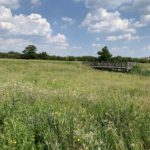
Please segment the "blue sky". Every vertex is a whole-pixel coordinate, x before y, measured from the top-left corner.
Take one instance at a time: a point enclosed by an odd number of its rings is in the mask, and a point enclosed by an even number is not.
[[[104,46],[107,45],[109,49],[114,56],[120,55],[122,56],[141,57],[150,56],[150,0],[87,0],[0,0],[0,51],[6,52],[11,51],[16,51],[21,52],[26,45],[33,44],[38,47],[38,51],[45,51],[51,55],[75,55],[73,56],[89,55],[96,56],[97,52]]]

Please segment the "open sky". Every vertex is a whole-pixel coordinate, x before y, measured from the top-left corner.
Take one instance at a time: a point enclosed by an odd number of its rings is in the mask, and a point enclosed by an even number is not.
[[[150,56],[150,0],[0,0],[0,51],[4,52],[13,51],[21,52],[27,45],[32,44],[37,46],[39,52],[44,51],[52,55],[72,55],[76,56],[85,55],[91,55],[95,56],[100,49],[104,46],[107,45],[112,54],[115,55],[138,57]]]

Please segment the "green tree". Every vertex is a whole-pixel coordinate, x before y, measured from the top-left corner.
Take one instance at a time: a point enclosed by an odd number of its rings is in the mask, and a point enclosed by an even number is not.
[[[33,59],[37,58],[37,52],[36,54],[37,49],[36,46],[32,45],[28,45],[30,46],[27,46],[23,52],[23,58],[28,59]]]
[[[43,53],[39,53],[38,56],[39,59],[45,59],[45,60],[49,58],[49,55],[45,52],[41,52]]]
[[[112,55],[109,51],[107,47],[108,46],[106,46],[102,48],[102,50],[97,53],[99,55],[98,60],[101,61],[109,61],[111,59]]]

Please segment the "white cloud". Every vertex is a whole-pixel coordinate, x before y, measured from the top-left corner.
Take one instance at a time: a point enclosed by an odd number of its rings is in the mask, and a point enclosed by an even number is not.
[[[48,42],[52,43],[53,44],[54,44],[57,49],[67,49],[69,45],[67,42],[67,38],[62,34],[59,33],[55,36],[48,35],[47,38],[48,38]]]
[[[108,36],[106,39],[106,40],[111,41],[124,40],[137,40],[142,39],[140,37],[136,35],[132,35],[131,33],[128,33],[126,34],[114,36]]]
[[[23,39],[15,38],[11,38],[3,39],[5,38],[0,38],[0,42],[1,48],[0,46],[0,51],[6,51],[4,52],[13,51],[20,51],[20,53],[23,49],[25,47],[29,44],[34,44],[31,42]]]
[[[125,45],[124,46],[116,47],[114,47],[110,48],[110,52],[114,55],[112,56],[119,56],[134,57],[140,57],[138,58],[143,57],[145,57],[150,56],[150,49],[149,45],[148,45],[144,47],[140,47],[143,45],[139,45],[139,48],[135,47],[132,47],[132,48]]]
[[[0,30],[10,30],[15,26],[9,21],[12,17],[12,14],[10,9],[3,7],[5,6],[0,6]]]
[[[42,1],[41,3],[41,0],[31,0],[31,4],[34,5],[41,5]]]
[[[87,27],[88,31],[92,33],[102,33],[107,35],[106,41],[107,40],[111,41],[122,40],[136,40],[141,38],[137,35],[136,34],[137,31],[136,30],[137,27],[143,27],[144,25],[143,23],[139,22],[135,22],[135,20],[133,19],[123,19],[118,11],[112,12],[107,11],[106,9],[101,8],[90,12],[86,15],[86,17],[80,26]],[[112,35],[110,37],[110,34],[114,34]],[[99,38],[95,39],[98,40],[99,40]]]
[[[150,14],[146,15],[141,16],[141,22],[147,24],[145,25],[150,25]]]
[[[120,8],[120,11],[125,12],[131,13],[132,12],[137,14],[137,16],[138,14],[140,18],[139,21],[137,21],[134,25],[134,26],[140,28],[138,27],[142,28],[140,27],[145,27],[150,25],[150,0],[134,0],[131,2],[133,3],[129,5],[125,5]]]
[[[74,22],[74,20],[72,18],[68,17],[62,17],[62,21],[70,23]]]
[[[13,16],[10,9],[9,8],[1,7],[0,8],[0,25],[0,30],[6,30],[11,34],[28,35],[39,35],[44,36],[52,33],[52,30],[50,25],[47,20],[40,15],[38,14],[31,14],[27,16],[20,14],[22,15],[17,15]]]
[[[46,36],[47,34],[51,34],[52,32],[51,26],[46,19],[41,16],[42,15],[36,14],[31,14],[27,16],[22,15],[16,16],[15,16],[11,19],[11,23],[15,26],[8,32],[15,34],[29,35],[33,35]]]
[[[49,22],[48,22],[46,18],[44,18],[39,14],[35,14],[33,13],[27,16],[22,14],[18,15],[12,15],[11,10],[7,8],[3,7],[0,7],[0,32],[5,32],[6,35],[6,33],[10,36],[25,36],[36,37],[40,37],[44,39],[42,40],[46,39],[44,40],[54,45],[55,43],[56,47],[58,47],[63,48],[68,46],[67,40],[65,36],[61,34],[53,35],[53,31]]]
[[[94,43],[92,43],[92,47],[95,48],[101,48],[105,46],[104,44]]]
[[[136,21],[134,24],[133,22],[133,26],[136,28],[141,28],[146,26],[146,25],[143,21],[139,20],[141,21]]]
[[[64,22],[64,26],[63,24],[62,28],[66,28],[67,26],[72,25],[75,23],[75,20],[69,17],[63,17],[60,19]]]
[[[132,25],[134,25],[134,27],[139,28],[150,26],[150,15],[149,14],[147,15],[141,15],[140,20],[136,22]]]
[[[131,4],[127,5],[121,7],[120,10],[128,12],[135,12],[138,13],[136,12],[145,13],[143,14],[148,13],[150,12],[150,0],[133,0]]]
[[[134,9],[136,11],[138,11],[148,13],[149,12],[150,14],[150,1],[148,0],[134,0],[132,5],[131,6],[132,11]]]
[[[88,13],[86,17],[82,23],[82,26],[87,27],[89,32],[96,32],[96,33],[104,31],[107,32],[126,32],[135,33],[136,31],[132,26],[130,20],[126,19],[122,19],[119,12],[118,11],[114,12],[109,12],[105,9],[101,8],[94,11]]]
[[[113,9],[115,9],[119,7],[124,4],[131,4],[132,0],[73,0],[76,2],[84,1],[87,8],[95,8],[93,9],[98,8]]]
[[[150,53],[150,45],[145,47],[144,46],[143,50],[148,52],[149,51]]]
[[[20,7],[19,0],[0,0],[0,6],[3,6],[9,8],[16,9]]]
[[[3,7],[5,6],[0,6],[0,20],[9,20],[12,16],[11,10],[7,8]]]

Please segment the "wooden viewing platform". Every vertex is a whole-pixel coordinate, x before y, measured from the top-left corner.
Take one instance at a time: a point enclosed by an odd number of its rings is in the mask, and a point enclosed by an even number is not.
[[[133,67],[135,64],[136,63],[128,62],[124,63],[126,62],[88,62],[88,65],[92,67],[92,68],[104,70],[116,71],[127,72],[131,71]]]

